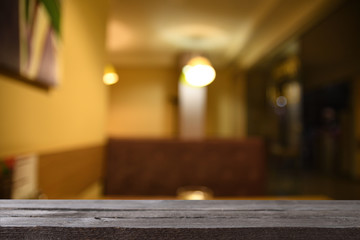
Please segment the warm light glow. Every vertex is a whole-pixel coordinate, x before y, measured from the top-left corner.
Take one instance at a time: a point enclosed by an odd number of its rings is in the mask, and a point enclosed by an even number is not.
[[[103,80],[106,85],[110,85],[115,84],[118,80],[118,75],[115,73],[108,73],[104,75]]]
[[[174,25],[162,22],[159,26],[158,32],[160,33],[161,40],[163,40],[170,45],[180,49],[190,49],[194,50],[201,51],[221,50],[228,46],[231,40],[232,40],[229,35],[224,29],[217,27],[213,24],[200,24],[192,23],[188,24]]]
[[[112,51],[112,52],[126,49],[130,47],[135,43],[136,43],[136,37],[134,33],[130,30],[130,27],[123,23],[115,19],[111,19],[108,24],[107,26],[107,30],[106,45],[108,51]]]
[[[177,190],[177,198],[183,200],[209,200],[213,198],[213,192],[209,189],[210,188],[198,186],[200,187],[192,186],[188,186],[186,187],[182,187]]]
[[[116,83],[117,81],[118,83],[118,76],[113,66],[109,65],[105,68],[103,79],[103,82],[107,85],[111,85]]]
[[[183,199],[186,200],[204,200],[206,199],[205,196],[204,192],[200,191],[194,191],[183,195]]]
[[[197,87],[203,87],[208,85],[212,82],[214,81],[216,74],[214,69],[206,58],[200,57],[195,57],[189,61],[187,65],[183,67],[183,72],[185,76],[185,81],[192,86]]]

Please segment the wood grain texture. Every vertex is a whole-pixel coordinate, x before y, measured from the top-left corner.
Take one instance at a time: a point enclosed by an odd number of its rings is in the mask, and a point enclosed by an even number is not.
[[[0,205],[0,233],[1,239],[139,239],[359,239],[360,233],[360,201],[185,201],[149,200],[126,201],[112,200],[82,201],[42,200],[24,201],[1,200]]]
[[[40,155],[39,162],[39,188],[49,199],[58,199],[73,198],[92,184],[100,180],[103,174],[104,150],[104,146],[93,146],[72,150]]]

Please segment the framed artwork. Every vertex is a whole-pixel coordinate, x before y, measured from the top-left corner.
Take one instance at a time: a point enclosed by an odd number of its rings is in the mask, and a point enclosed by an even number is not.
[[[58,48],[60,37],[60,0],[0,0],[0,73],[10,75],[18,79],[36,85],[46,87],[52,87],[57,85],[59,81],[58,76]]]

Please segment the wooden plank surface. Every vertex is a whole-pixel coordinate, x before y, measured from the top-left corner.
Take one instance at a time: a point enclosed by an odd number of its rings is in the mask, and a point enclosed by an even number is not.
[[[126,239],[360,239],[360,201],[207,201],[132,200],[29,200],[0,200],[0,239]]]

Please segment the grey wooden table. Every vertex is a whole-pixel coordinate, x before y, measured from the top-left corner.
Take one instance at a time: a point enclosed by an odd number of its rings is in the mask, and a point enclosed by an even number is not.
[[[206,201],[136,200],[132,201],[110,200],[83,201],[79,200],[0,200],[0,239],[318,239],[360,239],[360,201]]]

